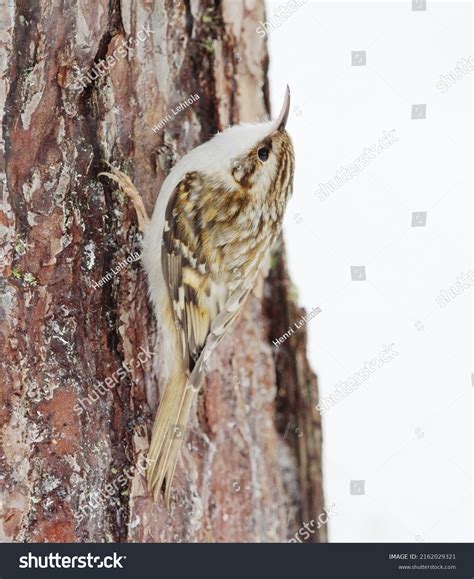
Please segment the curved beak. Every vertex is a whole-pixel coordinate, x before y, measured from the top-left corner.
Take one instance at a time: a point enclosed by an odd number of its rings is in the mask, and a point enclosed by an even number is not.
[[[280,132],[284,132],[290,109],[290,90],[287,84],[286,91],[283,106],[281,111],[277,119],[274,124],[275,130],[279,130]]]

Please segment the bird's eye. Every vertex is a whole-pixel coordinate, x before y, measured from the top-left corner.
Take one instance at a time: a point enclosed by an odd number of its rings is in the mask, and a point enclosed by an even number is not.
[[[257,154],[260,160],[264,162],[268,160],[269,156],[269,150],[267,147],[263,147],[259,149],[258,148]]]

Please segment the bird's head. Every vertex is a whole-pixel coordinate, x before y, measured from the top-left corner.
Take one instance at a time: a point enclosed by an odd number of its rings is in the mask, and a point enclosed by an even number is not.
[[[290,180],[293,174],[294,156],[292,142],[286,130],[286,123],[289,115],[290,99],[290,94],[287,88],[283,106],[278,118],[274,121],[257,125],[242,125],[228,129],[237,142],[240,136],[244,142],[244,152],[230,159],[230,172],[234,181],[248,191],[252,190],[266,192],[279,177],[288,173]]]
[[[217,190],[235,191],[237,187],[258,197],[267,195],[269,191],[276,188],[285,189],[286,193],[291,193],[292,181],[294,169],[294,155],[292,141],[286,130],[286,125],[290,108],[290,93],[288,87],[280,114],[276,120],[252,124],[244,123],[231,127],[216,135],[210,140],[194,149],[180,161],[180,172],[198,171],[212,181]]]

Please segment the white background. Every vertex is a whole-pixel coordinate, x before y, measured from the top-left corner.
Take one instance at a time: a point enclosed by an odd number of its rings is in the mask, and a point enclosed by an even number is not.
[[[464,76],[444,94],[436,87],[438,81],[474,52],[471,45],[471,12],[469,4],[428,2],[426,11],[412,11],[411,1],[366,3],[307,2],[269,36],[272,109],[278,112],[287,82],[292,90],[292,107],[288,128],[295,142],[297,166],[294,195],[287,212],[285,234],[291,274],[299,293],[300,303],[309,310],[318,305],[323,311],[309,323],[309,356],[319,379],[320,396],[329,396],[339,381],[348,379],[381,351],[383,345],[393,343],[399,356],[374,372],[364,384],[323,416],[324,483],[327,506],[335,502],[337,513],[329,523],[330,541],[471,541],[472,464],[471,349],[471,291],[467,290],[441,309],[435,297],[455,283],[459,274],[471,270],[471,72]],[[314,195],[319,183],[330,181],[342,165],[347,166],[390,129],[396,129],[397,142],[374,159],[366,169],[322,202]],[[351,51],[366,50],[367,66],[351,66]],[[427,104],[426,119],[411,120],[412,104]],[[412,212],[427,211],[426,227],[411,227]],[[350,495],[350,480],[365,480],[365,495]],[[351,281],[351,266],[365,266],[366,281]],[[268,2],[267,21],[279,3]]]

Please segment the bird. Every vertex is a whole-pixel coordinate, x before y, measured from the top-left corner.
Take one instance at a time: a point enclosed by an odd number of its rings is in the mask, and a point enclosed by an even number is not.
[[[153,427],[148,455],[147,482],[155,502],[163,491],[166,504],[169,508],[173,479],[194,397],[204,385],[212,354],[242,309],[247,297],[254,287],[272,248],[280,234],[287,202],[293,191],[295,158],[293,143],[286,129],[290,108],[290,91],[287,87],[281,112],[276,119],[255,123],[243,123],[231,126],[190,151],[177,162],[163,182],[150,220],[141,196],[127,175],[107,162],[110,171],[100,173],[116,182],[135,207],[139,228],[143,234],[141,261],[148,278],[148,290],[161,336],[162,348],[164,392],[160,400]]]

